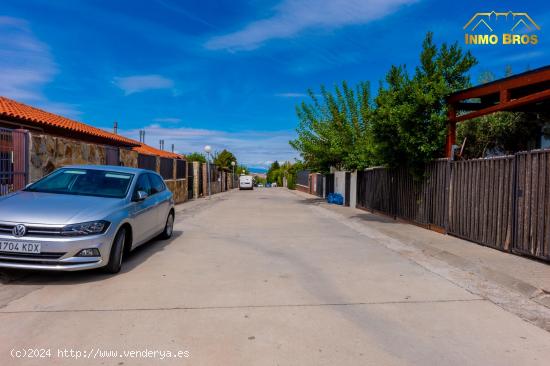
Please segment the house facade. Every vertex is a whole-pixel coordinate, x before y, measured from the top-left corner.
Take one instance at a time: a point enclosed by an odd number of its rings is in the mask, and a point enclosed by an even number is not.
[[[173,191],[176,202],[184,202],[188,196],[186,158],[182,155],[154,148],[144,143],[45,111],[4,97],[0,97],[0,196],[22,188],[27,184],[34,182],[59,167],[74,164],[95,164],[137,167],[156,171],[163,177],[167,185]]]

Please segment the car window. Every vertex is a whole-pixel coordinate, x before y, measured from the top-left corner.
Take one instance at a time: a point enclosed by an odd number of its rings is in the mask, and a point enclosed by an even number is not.
[[[26,188],[26,191],[50,193],[94,196],[116,198],[121,198],[125,197],[128,191],[133,175],[125,173],[92,169],[68,169],[61,169],[47,176]]]
[[[158,175],[154,174],[149,174],[149,177],[151,181],[152,187],[152,194],[158,193],[163,191],[167,188],[166,187],[162,179]]]
[[[142,191],[150,195],[152,194],[151,184],[149,179],[148,174],[143,174],[139,176],[139,177],[134,190],[134,197],[136,197],[138,191]]]

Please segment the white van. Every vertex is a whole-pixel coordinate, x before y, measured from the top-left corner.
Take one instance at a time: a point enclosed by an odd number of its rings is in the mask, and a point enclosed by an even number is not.
[[[239,179],[239,188],[240,190],[247,189],[253,190],[253,177],[248,175],[241,175]]]

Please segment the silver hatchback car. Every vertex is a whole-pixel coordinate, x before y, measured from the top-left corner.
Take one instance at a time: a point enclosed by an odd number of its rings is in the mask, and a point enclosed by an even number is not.
[[[0,267],[9,268],[70,271],[99,268],[113,274],[120,271],[124,254],[155,237],[171,238],[175,216],[173,196],[158,173],[141,169],[111,166],[68,166],[55,171],[21,191],[0,198]]]

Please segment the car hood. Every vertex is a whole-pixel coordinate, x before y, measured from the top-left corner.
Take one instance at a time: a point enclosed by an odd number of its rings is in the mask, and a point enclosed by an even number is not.
[[[95,197],[96,196],[83,196],[20,191],[0,200],[0,221],[20,223],[46,224],[59,225],[70,224],[103,219],[111,213],[118,207],[123,207],[123,199]]]

